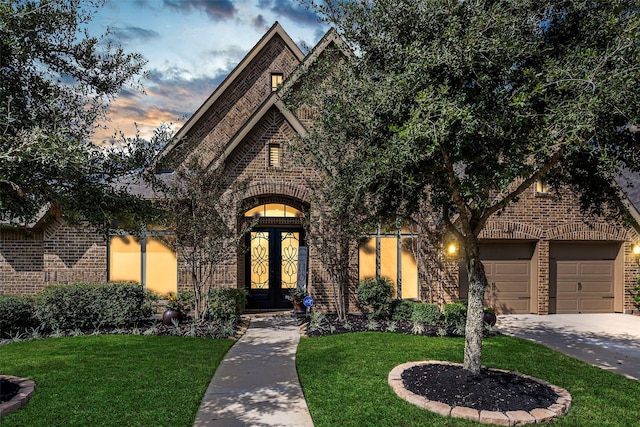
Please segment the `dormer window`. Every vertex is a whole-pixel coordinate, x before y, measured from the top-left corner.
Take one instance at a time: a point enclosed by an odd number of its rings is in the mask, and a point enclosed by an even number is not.
[[[273,92],[277,90],[282,84],[283,80],[283,74],[281,73],[272,73],[271,76],[271,91]]]

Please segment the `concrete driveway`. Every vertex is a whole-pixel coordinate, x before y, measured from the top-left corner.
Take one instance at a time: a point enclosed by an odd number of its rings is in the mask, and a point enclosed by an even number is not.
[[[499,315],[496,326],[502,333],[535,341],[563,353],[591,364],[636,380],[640,380],[640,316],[612,313],[610,314],[556,314],[543,316],[537,315]]]

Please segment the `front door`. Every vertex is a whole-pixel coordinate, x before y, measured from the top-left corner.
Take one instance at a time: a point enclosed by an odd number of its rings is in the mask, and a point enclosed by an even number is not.
[[[297,287],[298,269],[298,248],[303,245],[303,230],[294,228],[257,228],[250,232],[247,237],[249,250],[246,257],[246,288],[249,294],[248,301],[248,308],[253,309],[290,308],[292,303],[285,298],[290,289]]]

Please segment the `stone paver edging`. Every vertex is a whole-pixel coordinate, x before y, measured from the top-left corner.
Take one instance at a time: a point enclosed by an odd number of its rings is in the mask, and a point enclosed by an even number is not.
[[[509,426],[514,425],[541,423],[563,415],[569,411],[572,401],[571,395],[564,389],[548,383],[542,380],[519,373],[497,369],[493,371],[507,372],[527,378],[548,386],[556,393],[558,397],[555,403],[545,408],[537,408],[530,411],[511,411],[503,412],[478,410],[460,406],[452,407],[444,403],[431,400],[405,389],[401,374],[406,370],[415,366],[430,364],[441,364],[461,366],[461,364],[439,361],[422,361],[420,362],[408,362],[395,367],[388,375],[388,382],[397,395],[408,402],[441,415],[467,419],[487,424],[493,424]]]
[[[7,380],[20,386],[17,394],[10,400],[0,404],[0,418],[21,408],[28,402],[35,389],[35,382],[29,379],[6,375],[0,375],[0,378]]]

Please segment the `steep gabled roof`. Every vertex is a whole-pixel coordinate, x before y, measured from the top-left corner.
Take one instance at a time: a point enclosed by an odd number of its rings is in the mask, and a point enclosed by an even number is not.
[[[294,86],[297,81],[304,75],[309,68],[329,46],[334,45],[344,48],[344,42],[333,27],[322,38],[298,66],[294,72],[284,81],[282,86],[275,92],[271,94],[249,119],[231,139],[225,147],[222,155],[217,159],[215,159],[207,166],[215,168],[222,164],[241,142],[253,129],[262,119],[273,106],[277,108],[287,121],[292,128],[300,135],[305,135],[307,130],[297,116],[287,108],[282,100],[282,94]]]
[[[162,151],[158,157],[159,160],[164,157],[173,150],[176,146],[189,132],[192,128],[215,103],[229,87],[248,66],[252,61],[273,38],[278,36],[283,40],[290,51],[301,61],[304,59],[304,54],[277,21],[267,32],[234,69],[215,90],[209,97],[187,121]]]

